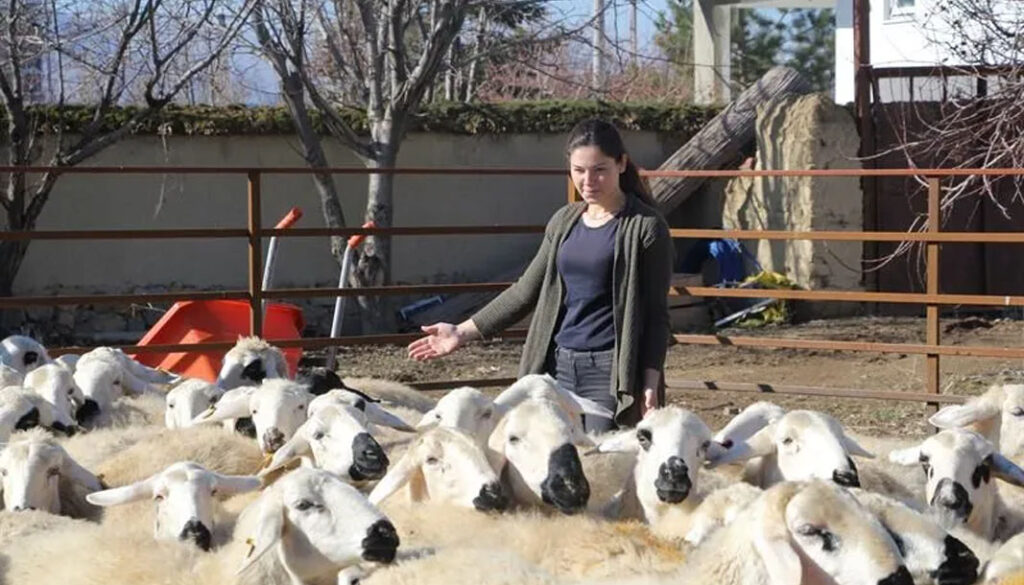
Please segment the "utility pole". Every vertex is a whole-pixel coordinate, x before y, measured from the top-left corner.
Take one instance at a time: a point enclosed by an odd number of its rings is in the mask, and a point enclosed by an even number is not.
[[[604,81],[604,70],[603,63],[605,50],[604,19],[604,0],[594,0],[593,37],[593,46],[591,80],[592,90],[596,92],[603,89]]]
[[[638,46],[637,23],[637,0],[630,0],[630,13],[629,18],[630,40],[631,62],[635,68],[638,62]]]

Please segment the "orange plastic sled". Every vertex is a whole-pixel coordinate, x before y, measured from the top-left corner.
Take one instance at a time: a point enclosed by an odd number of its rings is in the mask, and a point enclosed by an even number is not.
[[[217,300],[213,301],[191,301],[177,302],[151,329],[137,345],[180,344],[210,342],[235,342],[239,336],[248,335],[250,319],[250,306],[248,302],[237,300]],[[225,350],[203,352],[142,353],[132,356],[139,362],[151,367],[159,368],[185,376],[199,378],[212,382],[216,381]],[[300,338],[304,325],[301,309],[293,305],[279,303],[266,305],[263,328],[264,338],[270,341]],[[300,347],[283,349],[292,378],[296,373],[302,351]]]

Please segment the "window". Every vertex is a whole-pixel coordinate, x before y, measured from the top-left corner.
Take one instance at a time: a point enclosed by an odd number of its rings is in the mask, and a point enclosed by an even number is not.
[[[915,4],[916,0],[885,0],[885,20],[905,20],[913,17],[915,10]]]

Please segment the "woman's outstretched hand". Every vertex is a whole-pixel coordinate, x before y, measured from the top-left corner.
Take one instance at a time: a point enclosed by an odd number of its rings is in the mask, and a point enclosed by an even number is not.
[[[455,325],[443,322],[420,327],[427,335],[412,342],[408,347],[408,356],[412,359],[419,361],[424,361],[444,356],[451,353],[464,344],[468,337]]]

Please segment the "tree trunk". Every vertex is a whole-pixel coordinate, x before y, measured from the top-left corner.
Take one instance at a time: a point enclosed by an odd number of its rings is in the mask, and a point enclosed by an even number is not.
[[[774,67],[745,91],[660,166],[658,170],[716,170],[737,156],[742,148],[753,141],[758,105],[789,95],[800,95],[810,93],[812,89],[808,81],[796,71],[787,67]],[[649,181],[651,192],[663,214],[668,215],[702,185],[704,178],[697,177],[677,178],[656,177]]]
[[[381,286],[390,284],[391,237],[372,236],[365,239],[350,278],[351,285],[358,287]],[[368,182],[368,195],[365,221],[373,221],[377,227],[391,227],[393,218],[393,196],[394,174],[370,174]],[[393,332],[397,325],[389,297],[378,295],[357,298],[363,314],[363,333]],[[391,137],[391,121],[373,122],[375,127],[372,133],[380,149],[376,158],[367,162],[369,168],[390,168],[396,165],[398,150],[398,141]]]

